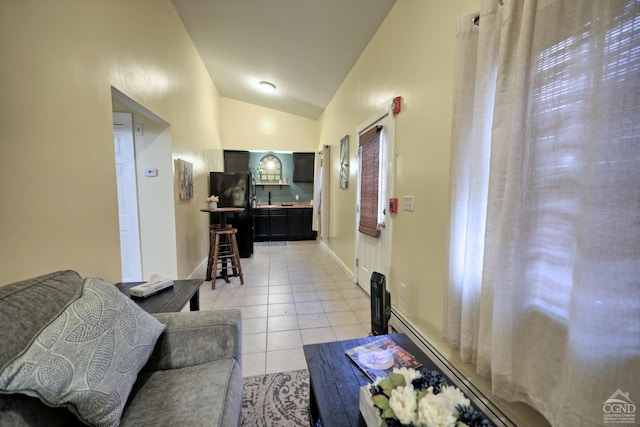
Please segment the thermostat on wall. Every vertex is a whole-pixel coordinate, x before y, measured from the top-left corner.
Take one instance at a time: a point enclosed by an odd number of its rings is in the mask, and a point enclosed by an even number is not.
[[[156,177],[158,173],[158,170],[154,168],[146,168],[144,171],[144,175],[148,177]]]

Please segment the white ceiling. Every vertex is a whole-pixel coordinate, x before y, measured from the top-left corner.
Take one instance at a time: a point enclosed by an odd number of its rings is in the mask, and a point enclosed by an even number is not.
[[[221,96],[267,107],[317,120],[397,0],[172,0],[175,8],[189,34]],[[276,93],[269,95],[257,90],[257,82],[263,80],[269,81],[277,86]]]

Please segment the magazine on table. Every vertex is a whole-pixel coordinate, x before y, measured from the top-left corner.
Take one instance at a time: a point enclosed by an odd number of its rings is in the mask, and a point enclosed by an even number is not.
[[[386,337],[381,338],[366,344],[352,348],[346,351],[346,355],[351,358],[356,365],[373,381],[378,377],[384,377],[393,371],[393,368],[400,368],[404,367],[417,369],[423,365],[415,357],[392,340]]]

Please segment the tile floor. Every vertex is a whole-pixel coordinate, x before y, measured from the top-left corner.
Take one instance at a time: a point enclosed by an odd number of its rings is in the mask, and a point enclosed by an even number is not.
[[[370,301],[368,296],[358,285],[353,283],[344,271],[325,249],[316,241],[278,243],[256,243],[252,258],[241,258],[245,284],[241,286],[238,278],[232,278],[228,285],[221,279],[216,280],[216,290],[211,290],[211,282],[204,282],[200,290],[200,310],[236,307],[242,311],[243,323],[243,377],[307,368],[302,347],[307,344],[349,339],[367,336],[370,330]]]

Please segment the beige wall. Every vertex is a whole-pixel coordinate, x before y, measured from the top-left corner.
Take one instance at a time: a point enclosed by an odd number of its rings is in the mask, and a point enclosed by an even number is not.
[[[224,97],[220,97],[221,122],[220,131],[224,149],[286,151],[315,152],[318,142],[318,132],[319,126],[317,121]]]
[[[332,145],[331,190],[331,232],[325,243],[348,269],[354,265],[356,185],[350,185],[348,190],[339,190],[339,139],[346,134],[350,134],[350,165],[357,165],[357,141],[356,128],[400,94],[403,98],[402,112],[395,119],[395,165],[394,188],[390,189],[390,197],[414,196],[414,212],[401,211],[387,220],[392,222],[392,245],[391,270],[386,282],[392,295],[392,304],[455,365],[486,393],[491,393],[490,382],[475,375],[475,367],[461,362],[456,352],[446,348],[441,339],[443,310],[448,258],[450,137],[452,122],[453,86],[456,18],[479,10],[480,0],[450,1],[399,0],[332,100],[321,119],[320,144]],[[549,425],[541,415],[525,404],[507,404],[495,399],[518,425],[537,426]],[[400,299],[399,283],[406,284],[406,300]],[[350,167],[350,182],[355,184],[356,170]]]
[[[403,96],[403,111],[395,118],[395,187],[389,191],[391,197],[415,196],[415,212],[399,212],[388,220],[392,222],[392,256],[390,273],[387,282],[391,292],[393,304],[424,331],[440,339],[445,282],[448,223],[448,173],[453,85],[456,17],[479,9],[479,0],[459,2],[403,0],[397,3],[323,114],[320,143],[332,145],[331,232],[325,242],[347,267],[355,265],[355,237],[356,167],[350,167],[350,185],[348,190],[339,190],[339,140],[346,134],[350,134],[350,165],[357,165],[357,141],[356,128],[378,110],[387,106],[394,96]],[[407,287],[407,300],[399,299],[399,285],[402,281]]]
[[[111,110],[111,86],[115,87],[169,123],[173,160],[180,158],[194,163],[196,200],[175,203],[175,220],[178,276],[187,277],[207,255],[206,216],[197,210],[207,192],[207,171],[222,169],[217,92],[169,0],[113,0],[106,2],[88,2],[81,0],[5,0],[0,3],[0,136],[0,184],[2,199],[0,214],[0,280],[1,284],[57,269],[74,268],[84,275],[97,275],[114,282],[120,279],[119,235]]]

